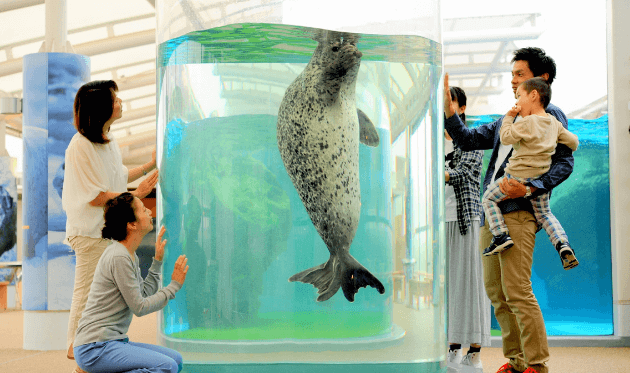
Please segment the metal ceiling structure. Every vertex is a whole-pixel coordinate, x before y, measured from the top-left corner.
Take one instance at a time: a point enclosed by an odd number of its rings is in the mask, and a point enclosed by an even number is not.
[[[67,30],[68,50],[91,57],[92,69],[91,79],[114,79],[119,87],[119,95],[124,101],[124,116],[112,126],[112,131],[122,149],[123,163],[131,167],[148,161],[156,139],[156,74],[155,63],[156,53],[155,0],[128,0],[142,4],[140,13],[132,15],[128,12],[119,12],[128,16],[101,22],[96,22]],[[443,21],[444,63],[452,84],[462,87],[470,97],[469,103],[481,108],[491,96],[501,94],[510,85],[503,81],[505,74],[510,72],[512,52],[517,48],[514,42],[537,39],[545,30],[538,24],[540,14],[533,13],[485,17],[447,19]],[[40,35],[17,40],[0,46],[0,96],[22,97],[22,55],[43,51],[46,40],[45,29]],[[0,0],[0,16],[9,15],[13,12],[35,10],[41,15],[46,0]],[[417,110],[410,104],[417,101],[418,95],[423,95],[422,84],[415,84],[406,92],[390,95],[396,99],[393,106],[401,109],[392,116],[405,118],[404,109]],[[0,121],[5,121],[7,134],[20,137],[22,130],[21,115],[0,115]],[[602,112],[606,107],[606,96],[583,110],[571,114],[578,116]],[[64,0],[68,7],[78,6],[80,0]],[[410,73],[410,79],[415,83],[420,82],[420,76]],[[10,26],[0,24],[0,29]],[[390,86],[398,86],[395,80]]]
[[[509,85],[503,81],[504,73],[511,73],[511,60],[514,50],[518,49],[514,41],[531,40],[536,39],[544,32],[544,28],[538,25],[539,13],[468,18],[445,19],[443,26],[445,68],[449,73],[451,85],[461,87],[470,98],[469,105],[479,106],[487,102],[488,97],[502,93]]]

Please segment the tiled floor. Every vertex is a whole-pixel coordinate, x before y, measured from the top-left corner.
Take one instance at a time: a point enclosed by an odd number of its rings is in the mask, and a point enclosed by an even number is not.
[[[34,372],[51,373],[71,373],[74,368],[74,363],[66,358],[64,351],[27,351],[22,349],[23,335],[23,311],[5,311],[0,313],[0,372],[7,373],[30,373]],[[551,373],[630,373],[630,348],[551,348],[551,358],[549,365]],[[135,318],[131,325],[129,333],[130,339],[138,342],[151,343],[156,343],[157,318],[155,313],[141,318]],[[500,366],[505,363],[501,349],[495,348],[483,348],[482,353],[482,360],[485,373],[495,373]]]

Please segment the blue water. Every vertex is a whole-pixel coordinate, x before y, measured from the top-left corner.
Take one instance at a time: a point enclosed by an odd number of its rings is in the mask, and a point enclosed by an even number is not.
[[[608,139],[608,116],[592,120],[569,119],[568,129],[577,135],[580,142],[578,150],[574,154],[574,170],[570,177],[552,192],[551,209],[564,228],[575,251],[580,266],[568,271],[563,270],[557,254],[544,231],[538,232],[535,245],[532,285],[546,322],[548,336],[593,336],[613,334],[611,241],[610,230],[610,185]],[[466,118],[472,127],[495,121],[500,115]],[[491,150],[486,150],[483,171],[487,169]],[[500,329],[493,315],[493,329]]]
[[[167,126],[162,181],[160,185],[165,215],[162,222],[167,228],[169,245],[180,248],[189,258],[190,271],[186,286],[164,311],[166,334],[188,329],[215,328],[232,331],[235,339],[258,339],[256,335],[269,318],[285,319],[293,313],[305,313],[312,320],[353,312],[377,314],[359,326],[349,325],[345,337],[353,337],[387,333],[391,327],[391,292],[381,295],[371,288],[361,290],[354,303],[347,302],[341,291],[328,302],[315,303],[316,291],[311,285],[287,282],[291,275],[326,261],[329,253],[314,227],[285,169],[278,152],[275,133],[276,116],[266,115],[244,115],[221,118],[208,118],[192,123],[173,121]],[[389,171],[390,144],[385,142],[376,148],[360,146],[362,209],[359,228],[350,250],[357,260],[373,272],[390,289],[392,238],[390,184],[381,176]],[[296,331],[301,326],[283,323],[284,333],[274,328],[275,338],[289,338],[298,335],[304,338],[324,338],[345,325]],[[169,269],[179,253],[175,251],[165,258],[165,267]],[[387,131],[379,130],[381,138],[389,138]],[[204,335],[204,331],[198,331],[194,338]]]

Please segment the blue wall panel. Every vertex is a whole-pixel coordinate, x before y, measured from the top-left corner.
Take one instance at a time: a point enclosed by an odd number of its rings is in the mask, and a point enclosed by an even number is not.
[[[23,310],[66,310],[70,308],[74,278],[75,259],[68,246],[64,244],[66,216],[61,205],[65,150],[76,131],[73,125],[73,103],[77,90],[90,78],[90,64],[88,58],[80,55],[61,53],[39,53],[25,56],[23,72],[24,80],[24,114],[23,121],[24,161],[23,223],[29,228],[24,230],[23,257],[24,285]]]

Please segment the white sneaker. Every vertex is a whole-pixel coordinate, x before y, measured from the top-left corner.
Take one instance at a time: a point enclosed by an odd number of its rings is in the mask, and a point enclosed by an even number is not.
[[[480,357],[480,353],[476,352],[472,353],[469,353],[464,356],[461,361],[461,366],[460,373],[483,373],[483,368],[482,363]]]
[[[461,349],[451,351],[450,349],[448,353],[447,368],[448,366],[447,372],[450,373],[456,373],[460,372],[461,363],[463,354]]]

